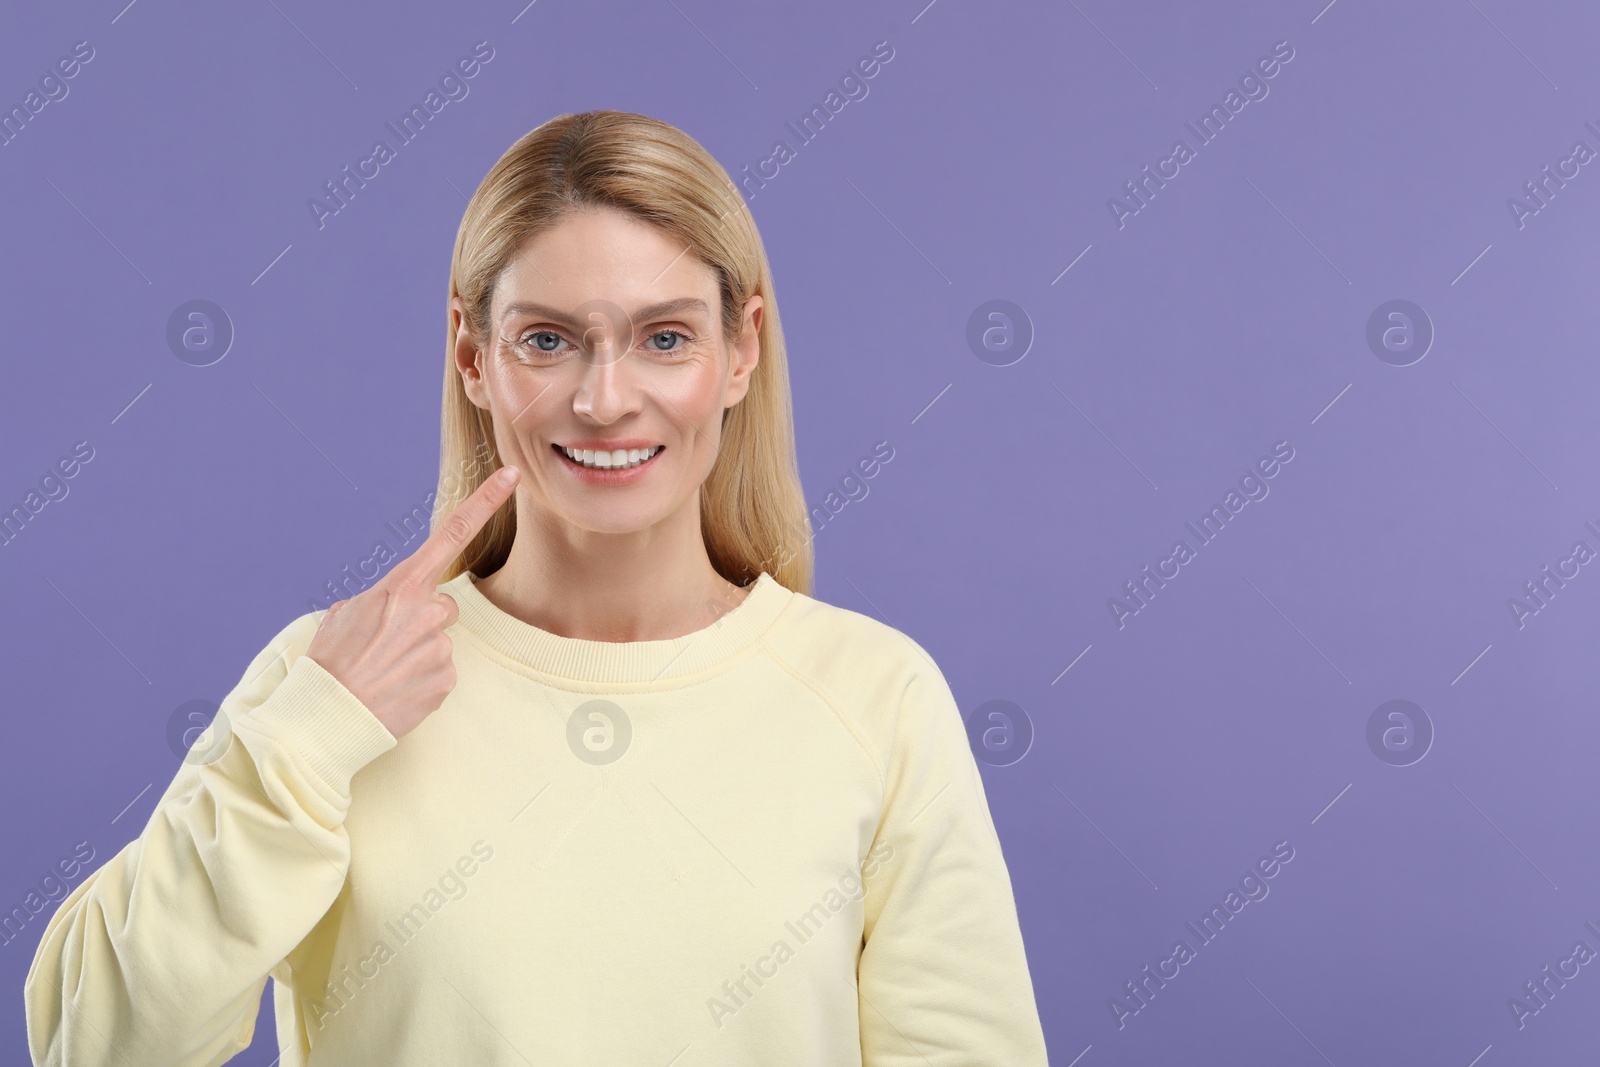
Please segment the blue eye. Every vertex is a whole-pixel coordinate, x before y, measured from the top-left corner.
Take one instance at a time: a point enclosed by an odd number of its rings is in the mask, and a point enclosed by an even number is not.
[[[530,338],[538,339],[531,347],[536,351],[543,353],[556,352],[555,344],[561,343],[564,339],[552,331],[541,330],[539,331],[531,331],[523,336],[518,343],[527,346]],[[552,343],[548,346],[544,343],[546,339]]]
[[[559,346],[564,344],[571,345],[562,335],[552,330],[530,330],[520,336],[514,344],[528,352],[544,355],[561,354],[566,351]],[[650,334],[646,343],[648,351],[658,354],[676,354],[684,351],[693,338],[679,330],[667,329]],[[664,345],[660,342],[663,338],[667,339]],[[673,338],[679,343],[673,344]]]
[[[680,331],[670,329],[657,332],[651,335],[651,340],[666,337],[677,337],[684,343],[673,347],[652,347],[651,351],[662,352],[674,352],[682,349],[691,339]]]

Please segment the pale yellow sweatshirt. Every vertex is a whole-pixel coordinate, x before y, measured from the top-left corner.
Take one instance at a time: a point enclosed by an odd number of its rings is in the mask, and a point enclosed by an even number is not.
[[[500,611],[465,574],[440,586],[461,605],[452,636],[458,684],[439,709],[398,742],[358,699],[304,653],[325,612],[298,617],[257,656],[161,797],[142,832],[66,897],[44,931],[24,988],[29,1048],[36,1065],[190,1067],[221,1064],[251,1043],[265,981],[272,977],[281,1067],[638,1067],[975,1067],[1046,1067],[1046,1053],[1007,869],[957,705],[942,674],[916,642],[877,620],[794,593],[763,573],[743,601],[708,628],[674,640],[613,643],[558,637]]]

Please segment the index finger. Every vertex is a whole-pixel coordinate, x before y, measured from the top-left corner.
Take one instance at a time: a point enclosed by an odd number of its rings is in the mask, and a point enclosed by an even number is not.
[[[395,580],[430,590],[440,584],[444,571],[478,533],[511,494],[519,476],[518,468],[506,466],[502,468],[484,482],[446,518],[439,522],[413,555],[395,566],[389,573]]]

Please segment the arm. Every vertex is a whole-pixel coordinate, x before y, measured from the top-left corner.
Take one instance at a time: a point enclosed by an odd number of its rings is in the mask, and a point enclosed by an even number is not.
[[[972,1067],[979,1064],[1012,1067],[1047,1067],[1046,1051],[1008,873],[977,768],[955,700],[937,667],[923,667],[912,677],[902,695],[886,777],[884,806],[873,851],[878,867],[864,879],[864,945],[857,968],[863,1067]]]
[[[164,793],[140,835],[86,879],[61,903],[41,937],[24,989],[29,1050],[35,1065],[215,1067],[250,1044],[266,978],[325,914],[345,883],[350,846],[344,825],[353,773],[398,742],[331,674],[303,653],[324,612],[295,619],[258,655],[216,713],[228,717],[232,735],[221,755],[207,763],[194,757],[223,727],[209,726]]]

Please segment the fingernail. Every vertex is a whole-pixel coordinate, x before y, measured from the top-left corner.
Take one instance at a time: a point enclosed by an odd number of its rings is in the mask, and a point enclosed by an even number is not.
[[[501,483],[508,484],[514,481],[518,475],[518,471],[516,467],[507,466],[502,468],[495,474]]]

